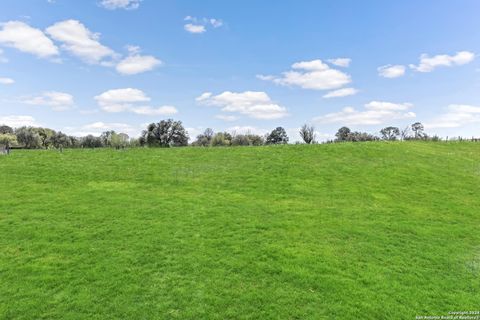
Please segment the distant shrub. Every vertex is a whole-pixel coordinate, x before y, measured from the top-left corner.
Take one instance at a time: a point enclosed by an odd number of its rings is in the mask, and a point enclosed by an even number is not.
[[[221,132],[217,133],[213,136],[211,141],[211,145],[215,147],[222,146],[230,146],[232,141],[232,136],[228,133],[224,132]]]
[[[203,132],[203,133],[197,136],[195,141],[191,144],[194,146],[201,146],[205,147],[210,146],[214,135],[214,131],[212,129],[208,128]]]
[[[239,134],[233,136],[232,143],[233,146],[259,146],[264,144],[264,138],[258,135],[252,134]]]
[[[360,132],[356,131],[352,132],[348,127],[342,127],[337,131],[336,136],[336,142],[344,142],[346,141],[351,142],[372,141],[376,141],[380,139],[376,136],[365,132]]]

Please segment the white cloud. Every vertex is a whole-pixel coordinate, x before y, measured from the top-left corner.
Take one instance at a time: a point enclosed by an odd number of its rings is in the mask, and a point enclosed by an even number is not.
[[[474,53],[467,51],[461,51],[452,56],[444,54],[431,57],[427,54],[422,54],[420,57],[420,61],[419,65],[408,65],[413,69],[419,72],[430,72],[438,67],[445,66],[443,67],[457,66],[467,64],[473,61],[475,57]]]
[[[84,136],[91,135],[98,136],[102,133],[106,131],[114,130],[118,133],[123,133],[127,134],[132,137],[137,135],[140,133],[140,129],[124,123],[107,123],[99,121],[100,122],[96,122],[77,127],[66,127],[62,130],[70,135],[77,136]]]
[[[261,119],[275,119],[282,118],[288,115],[287,109],[273,102],[268,95],[264,92],[244,91],[246,92],[237,93],[226,91],[218,95],[214,96],[210,93],[205,93],[196,99],[199,102],[206,105],[220,107],[222,111],[242,114],[252,118]]]
[[[213,18],[212,17],[209,21],[211,25],[215,28],[217,28],[223,26],[223,21],[218,19]]]
[[[324,98],[328,98],[343,97],[347,96],[354,95],[359,92],[358,91],[358,90],[354,88],[344,88],[329,92],[322,97]]]
[[[406,68],[402,65],[384,65],[386,66],[382,66],[377,69],[379,76],[387,78],[395,78],[403,76],[405,73]]]
[[[136,9],[139,7],[141,0],[101,0],[100,5],[107,9],[111,10],[120,9],[124,9],[129,10]]]
[[[216,115],[215,118],[225,121],[230,122],[234,121],[238,119],[238,117],[232,115],[228,115],[218,114],[220,115]]]
[[[320,60],[314,60],[310,61],[306,61],[294,63],[291,71],[283,72],[281,77],[266,75],[257,75],[259,79],[272,81],[277,84],[287,86],[298,86],[304,89],[321,90],[337,89],[351,82],[350,76],[338,70],[331,68]]]
[[[1,24],[0,35],[0,44],[15,48],[23,52],[33,54],[41,58],[53,57],[58,55],[58,49],[55,45],[41,30],[34,28],[23,22],[17,21],[9,21],[9,22]]]
[[[93,33],[80,22],[76,20],[66,20],[57,23],[47,28],[46,31],[53,39],[62,43],[62,48],[86,62],[92,64],[103,64],[108,65],[112,62],[103,60],[109,57],[109,59],[116,58],[117,54],[111,49],[103,45],[99,41],[100,35],[97,33]]]
[[[206,30],[205,26],[201,25],[197,25],[189,23],[184,25],[184,29],[188,32],[196,34],[202,33],[206,32]]]
[[[447,107],[446,113],[442,114],[430,122],[425,123],[425,128],[453,128],[460,127],[464,125],[475,123],[480,123],[480,107],[478,106],[452,104]]]
[[[345,107],[339,112],[330,113],[325,115],[314,118],[314,121],[322,123],[339,123],[347,125],[379,125],[395,119],[404,119],[417,117],[414,113],[408,110],[414,106],[409,103],[398,104],[389,102],[373,101],[365,105],[365,111],[359,111],[351,107]]]
[[[365,105],[366,108],[371,110],[386,111],[402,111],[407,110],[413,107],[414,106],[410,103],[405,103],[401,104],[388,102],[376,101],[372,101]]]
[[[210,92],[205,92],[195,99],[197,102],[201,102],[209,99],[212,95],[212,93]]]
[[[156,108],[148,106],[140,106],[142,107],[137,107],[131,108],[131,111],[138,114],[145,115],[173,115],[179,112],[178,111],[174,106],[163,106]]]
[[[143,56],[136,54],[127,57],[121,61],[117,64],[116,69],[119,73],[127,75],[131,75],[141,73],[152,70],[161,64],[161,61],[152,56]]]
[[[67,93],[60,92],[54,91],[43,92],[40,96],[38,96],[31,98],[27,98],[20,101],[26,104],[40,106],[47,106],[51,108],[56,111],[62,111],[70,109],[74,105],[74,101],[73,96]]]
[[[1,84],[7,85],[12,84],[16,82],[12,79],[10,78],[4,78],[0,77],[0,84]]]
[[[349,58],[338,58],[334,59],[330,59],[327,61],[334,65],[341,67],[348,67],[350,65],[351,61],[351,59]]]
[[[189,141],[194,141],[196,137],[200,134],[204,132],[205,128],[198,126],[200,127],[189,127],[185,128],[188,133],[189,137]],[[144,127],[148,126],[148,123],[147,123],[143,125],[145,126]]]
[[[211,18],[198,18],[191,16],[185,16],[184,20],[189,22],[184,25],[184,29],[188,32],[192,33],[197,34],[203,33],[207,31],[207,27],[219,28],[219,27],[223,26],[223,22],[221,19]]]
[[[6,116],[0,117],[0,125],[7,125],[11,127],[16,128],[24,126],[40,126],[32,116],[16,115],[12,115],[10,116]]]
[[[101,109],[107,112],[120,112],[127,111],[133,107],[135,103],[150,101],[150,98],[142,91],[138,89],[130,88],[125,88],[121,89],[114,89],[106,91],[99,95],[94,97]]]
[[[142,90],[131,88],[124,88],[122,89],[114,89],[106,91],[99,95],[94,97],[100,107],[103,111],[112,113],[119,112],[130,112],[141,115],[147,115],[151,116],[156,115],[172,115],[178,113],[178,110],[173,106],[167,106],[154,107],[147,105],[141,105],[141,103],[149,102],[151,100]]]

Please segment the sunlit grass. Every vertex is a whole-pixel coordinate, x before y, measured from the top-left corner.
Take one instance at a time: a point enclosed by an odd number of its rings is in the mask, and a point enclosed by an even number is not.
[[[0,318],[7,319],[321,319],[412,319],[417,315],[446,315],[449,311],[478,310],[480,294],[480,143],[373,143],[264,147],[103,150],[17,151],[0,159]]]

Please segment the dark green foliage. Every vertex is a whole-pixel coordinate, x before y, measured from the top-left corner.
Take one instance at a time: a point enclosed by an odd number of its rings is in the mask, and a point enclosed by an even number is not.
[[[53,146],[54,147],[58,149],[71,147],[72,146],[72,142],[69,136],[59,131],[60,132],[56,132],[51,138],[51,142]]]
[[[289,139],[285,130],[283,127],[278,127],[272,131],[266,138],[266,144],[287,144],[289,140]]]
[[[375,141],[380,139],[374,135],[364,132],[352,131],[347,127],[341,127],[337,132],[335,136],[336,136],[336,142],[356,142]]]
[[[92,135],[88,135],[82,138],[80,143],[82,148],[98,148],[103,146],[103,143],[101,138],[100,137],[96,137]]]
[[[424,127],[422,123],[418,122],[415,123],[411,125],[411,129],[414,133],[414,138],[416,139],[420,139],[424,137],[425,136],[424,131]]]
[[[163,120],[157,123],[152,123],[148,125],[147,129],[143,131],[142,136],[142,143],[151,147],[164,147],[183,146],[187,146],[189,137],[187,132],[183,126],[181,121],[174,121],[172,118],[167,120]]]
[[[341,127],[337,132],[335,135],[336,136],[336,140],[341,142],[344,141],[348,141],[349,137],[351,133],[351,130],[347,127]]]
[[[14,129],[6,125],[0,125],[0,134],[12,134],[14,133]]]
[[[264,144],[264,140],[261,136],[253,134],[247,133],[249,134],[235,134],[232,139],[231,142],[232,146],[259,146]]]
[[[400,130],[398,127],[394,127],[391,126],[384,128],[380,131],[383,140],[388,140],[392,141],[397,140],[398,136],[400,136]]]

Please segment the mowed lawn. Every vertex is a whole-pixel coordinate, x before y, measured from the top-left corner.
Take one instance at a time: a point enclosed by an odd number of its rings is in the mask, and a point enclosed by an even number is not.
[[[117,150],[14,151],[12,155],[0,157],[0,319],[413,319],[417,315],[445,315],[450,311],[479,310],[480,300],[480,143],[428,143],[424,142],[390,143],[371,143],[261,147],[142,149]]]

